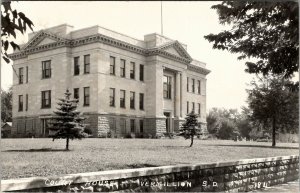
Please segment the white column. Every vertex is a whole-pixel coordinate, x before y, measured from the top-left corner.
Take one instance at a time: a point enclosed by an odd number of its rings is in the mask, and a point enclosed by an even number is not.
[[[176,79],[175,83],[176,81],[176,86],[175,91],[176,89],[175,100],[175,117],[178,118],[180,117],[180,94],[181,96],[180,91],[180,72],[177,72],[176,74],[176,78],[174,79]]]

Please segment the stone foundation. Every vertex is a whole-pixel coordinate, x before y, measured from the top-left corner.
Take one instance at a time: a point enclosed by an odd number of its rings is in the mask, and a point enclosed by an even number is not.
[[[268,158],[250,159],[228,162],[223,162],[207,164],[182,165],[120,170],[74,174],[57,177],[45,177],[27,178],[1,181],[1,191],[28,192],[87,192],[106,192],[110,191],[127,192],[164,192],[168,191],[177,192],[247,192],[295,180],[299,178],[299,156],[294,156],[274,157]],[[56,182],[56,184],[51,184],[51,182]]]

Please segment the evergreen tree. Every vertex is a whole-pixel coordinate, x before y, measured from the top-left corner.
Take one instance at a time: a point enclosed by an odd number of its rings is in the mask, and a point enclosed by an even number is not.
[[[198,125],[199,125],[199,123],[197,119],[198,117],[198,115],[193,112],[195,111],[193,111],[187,115],[185,119],[185,121],[182,125],[181,129],[179,131],[179,135],[184,136],[186,140],[187,139],[191,138],[191,142],[190,146],[191,148],[193,144],[193,140],[194,136],[200,134],[200,129]]]
[[[50,131],[53,133],[49,136],[53,138],[53,142],[56,139],[66,139],[66,150],[69,150],[69,140],[77,139],[81,139],[86,137],[89,135],[84,132],[85,124],[81,124],[84,119],[85,118],[80,115],[80,112],[75,109],[77,109],[78,101],[77,99],[70,99],[71,94],[68,89],[65,94],[65,98],[59,100],[58,104],[57,111],[53,111],[55,115],[53,115],[50,123]]]

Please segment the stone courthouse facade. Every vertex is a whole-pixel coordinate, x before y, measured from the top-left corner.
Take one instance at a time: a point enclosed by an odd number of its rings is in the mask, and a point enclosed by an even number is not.
[[[206,131],[206,76],[210,71],[206,69],[206,64],[193,59],[187,52],[187,46],[179,42],[157,34],[144,35],[144,40],[140,40],[97,26],[76,30],[70,25],[65,24],[49,28],[30,34],[28,42],[10,56],[14,63],[13,67],[16,71],[13,78],[13,124],[12,135],[16,137],[47,137],[49,133],[48,122],[57,106],[57,99],[64,97],[64,92],[68,89],[72,93],[72,97],[80,99],[78,109],[87,117],[86,121],[93,133],[93,137],[101,137],[109,135],[116,137],[153,137],[177,131],[187,113],[193,110],[200,115],[201,128]]]

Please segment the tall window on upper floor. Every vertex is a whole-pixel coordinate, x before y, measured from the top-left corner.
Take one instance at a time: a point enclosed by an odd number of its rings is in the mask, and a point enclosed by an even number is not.
[[[110,106],[114,107],[115,105],[115,89],[114,88],[110,88]]]
[[[75,99],[79,99],[79,88],[74,88],[73,95],[74,100]]]
[[[195,102],[192,102],[192,110],[195,114]]]
[[[26,83],[28,83],[28,66],[26,66]]]
[[[84,55],[84,73],[86,74],[90,73],[90,55]]]
[[[110,56],[110,75],[115,75],[115,57]]]
[[[42,101],[41,99],[42,105],[41,103],[41,108],[51,108],[51,90],[46,90],[48,91],[43,91],[42,90],[41,95]]]
[[[28,111],[28,94],[26,94],[25,98],[26,96],[25,101],[25,111]]]
[[[120,90],[120,106],[121,108],[125,108],[126,96],[125,90]]]
[[[83,92],[84,96],[84,104],[82,105],[87,106],[91,105],[90,104],[90,87],[84,87],[84,91],[83,89],[84,93]]]
[[[50,78],[51,78],[51,60],[46,60],[48,61],[42,61],[42,77],[43,79]]]
[[[19,95],[19,96],[18,100],[19,98],[18,105],[18,111],[23,111],[23,95]]]
[[[202,104],[198,103],[198,114],[200,118],[201,116],[201,105]]]
[[[130,77],[131,79],[135,79],[135,63],[134,62],[130,62]]]
[[[187,114],[189,114],[189,102],[187,100]]]
[[[198,94],[201,94],[201,82],[202,81],[198,80]]]
[[[74,75],[79,75],[80,73],[80,66],[79,61],[80,57],[74,57]]]
[[[130,108],[133,109],[135,108],[135,92],[130,92]]]
[[[169,76],[164,75],[163,80],[163,97],[166,99],[171,99],[171,77]]]
[[[122,77],[126,77],[126,65],[125,67],[126,61],[123,59],[121,59],[120,62],[120,76]]]
[[[195,79],[192,79],[192,92],[195,93]]]
[[[140,70],[139,68],[140,77],[140,81],[144,81],[144,65],[140,64]]]
[[[23,84],[24,75],[23,68],[22,66],[20,69],[19,67],[19,84]]]
[[[139,95],[139,106],[140,110],[144,110],[144,95],[145,94],[141,93]]]
[[[187,92],[189,92],[189,77],[187,77]]]

